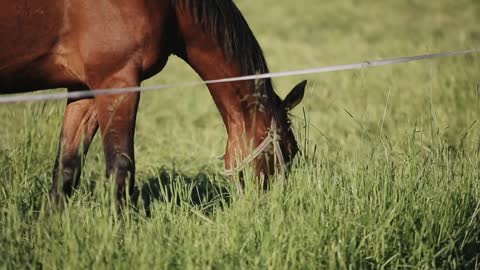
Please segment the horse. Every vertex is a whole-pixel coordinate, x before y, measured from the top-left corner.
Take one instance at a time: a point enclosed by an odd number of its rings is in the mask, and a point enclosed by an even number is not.
[[[69,91],[121,88],[139,86],[141,82],[162,71],[171,55],[181,58],[204,80],[209,80],[270,72],[263,52],[246,20],[232,0],[46,0],[14,1],[0,0],[0,94],[8,94],[64,87]],[[68,198],[79,184],[82,162],[96,133],[100,129],[106,164],[106,177],[114,179],[117,199],[122,200],[128,191],[133,192],[135,179],[134,134],[138,106],[140,97],[139,92],[110,95],[97,95],[91,98],[67,99],[53,173],[50,193],[51,199]],[[224,164],[226,170],[238,174],[249,156],[257,176],[268,179],[277,171],[273,149],[277,149],[287,167],[299,150],[287,113],[303,99],[306,81],[299,82],[283,101],[274,91],[271,78],[259,81],[242,81],[208,84],[208,89],[221,115],[228,137],[225,153]],[[273,131],[277,148],[263,146]],[[250,156],[257,149],[255,156]]]

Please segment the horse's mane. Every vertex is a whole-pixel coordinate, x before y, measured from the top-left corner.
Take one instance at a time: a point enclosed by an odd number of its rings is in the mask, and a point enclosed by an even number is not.
[[[241,70],[244,75],[252,75],[258,73],[265,73],[269,71],[263,52],[259,44],[243,16],[232,0],[172,0],[176,2],[182,1],[191,11],[197,23],[201,25],[204,31],[212,34],[212,38],[216,39],[218,45],[222,47],[226,55],[239,61]]]

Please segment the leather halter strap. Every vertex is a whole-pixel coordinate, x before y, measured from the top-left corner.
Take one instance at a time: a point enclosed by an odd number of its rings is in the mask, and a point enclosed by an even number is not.
[[[225,170],[225,176],[232,176],[236,173],[242,170],[250,163],[260,156],[267,148],[271,144],[273,144],[273,149],[275,157],[276,156],[279,167],[283,178],[287,170],[287,166],[279,143],[280,139],[277,130],[277,126],[276,121],[272,119],[271,126],[269,131],[265,139],[247,156],[245,158],[240,164],[237,168]]]

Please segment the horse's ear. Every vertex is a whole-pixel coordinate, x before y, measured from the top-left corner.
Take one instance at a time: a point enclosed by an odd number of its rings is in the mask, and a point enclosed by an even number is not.
[[[301,102],[304,96],[305,88],[307,81],[305,80],[296,85],[286,97],[283,102],[284,105],[286,110],[289,111],[291,110]]]

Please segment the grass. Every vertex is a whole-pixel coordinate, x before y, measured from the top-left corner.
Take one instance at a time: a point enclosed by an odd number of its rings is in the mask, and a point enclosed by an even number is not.
[[[252,178],[248,176],[245,195],[240,197],[233,183],[221,177],[222,163],[214,158],[224,151],[226,135],[220,117],[207,91],[202,87],[147,93],[142,96],[136,135],[137,185],[140,195],[138,212],[130,208],[120,217],[114,209],[111,183],[104,179],[103,156],[98,136],[87,158],[80,189],[63,212],[51,212],[47,206],[51,176],[64,102],[0,106],[0,267],[8,269],[27,268],[105,268],[109,269],[194,268],[345,269],[374,268],[480,268],[480,93],[479,84],[480,58],[477,54],[370,69],[274,80],[278,91],[283,97],[298,80],[306,79],[310,81],[304,103],[294,111],[294,123],[304,153],[298,157],[285,187],[276,184],[269,193],[258,193]],[[475,0],[440,1],[361,1],[345,0],[320,3],[315,0],[304,0],[294,3],[265,0],[260,2],[238,1],[240,7],[260,41],[273,71],[285,70],[458,49],[478,48],[479,40],[480,2]],[[176,58],[171,58],[165,70],[145,85],[196,79],[196,75]]]

